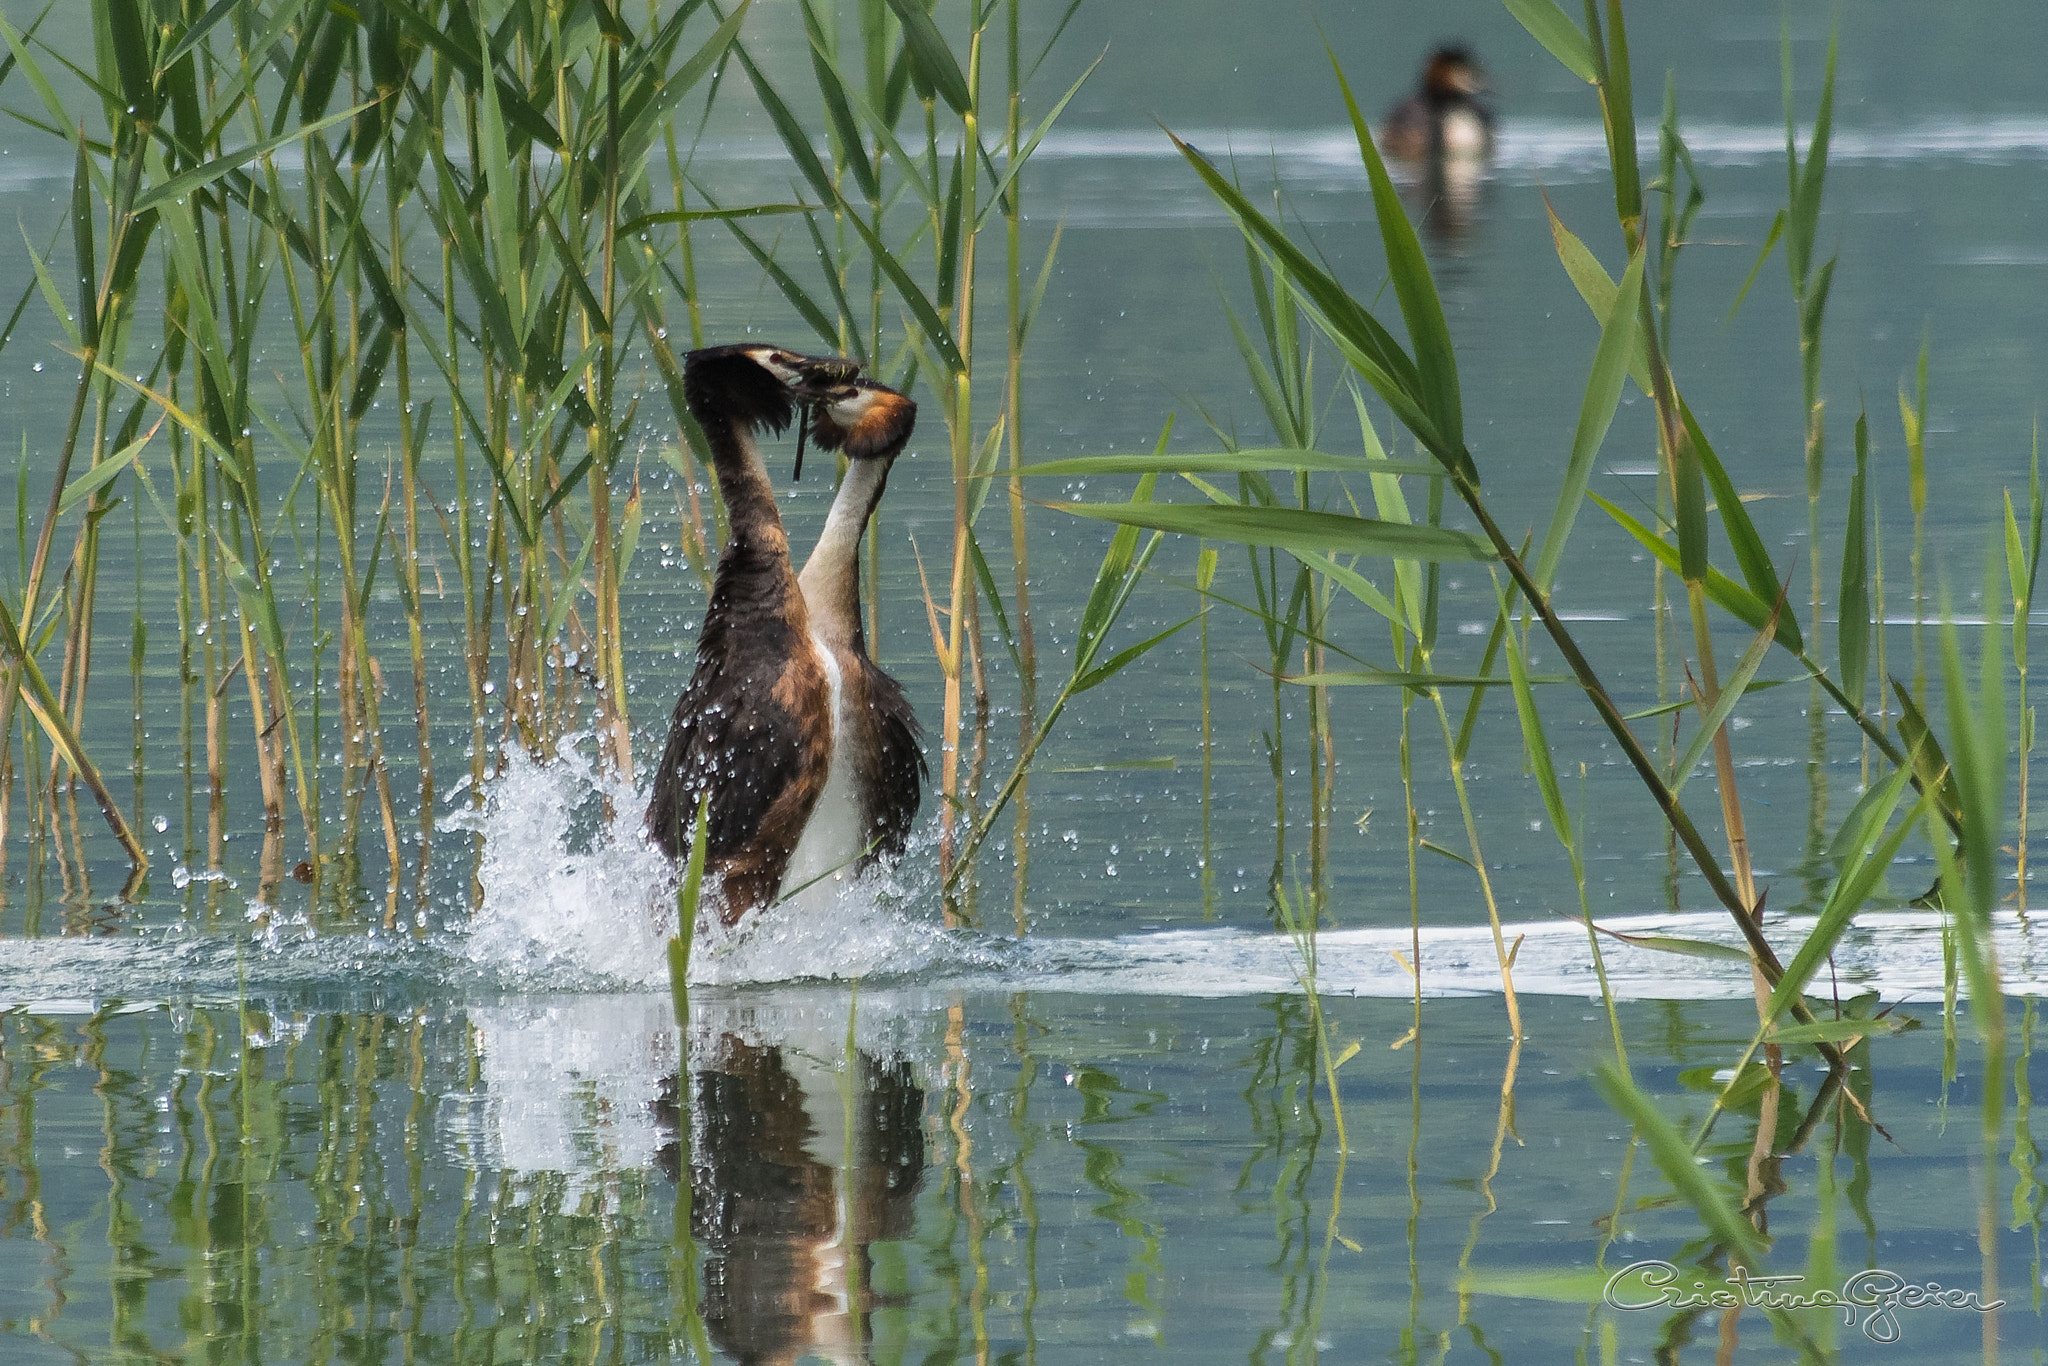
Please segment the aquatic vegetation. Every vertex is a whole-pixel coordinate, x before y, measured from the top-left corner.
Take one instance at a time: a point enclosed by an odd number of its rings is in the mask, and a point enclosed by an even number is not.
[[[1707,181],[1669,79],[1654,140],[1639,127],[1623,6],[1506,5],[1586,92],[1599,184],[1519,199],[1589,313],[1509,342],[1584,360],[1550,441],[1535,405],[1475,378],[1460,244],[1389,168],[1332,41],[1348,171],[1318,143],[1319,193],[1361,209],[1365,260],[1279,182],[1208,129],[1142,136],[1215,238],[1232,275],[1203,335],[1243,377],[1182,367],[1181,337],[1094,374],[1075,295],[1142,293],[1141,273],[1099,251],[1076,283],[1060,158],[1111,181],[1118,229],[1138,192],[1058,140],[1097,57],[1064,50],[1079,6],[872,0],[793,5],[96,0],[90,27],[0,21],[0,100],[67,169],[47,222],[28,221],[17,321],[62,339],[65,391],[21,444],[0,648],[0,1283],[0,1339],[71,1358],[706,1359],[829,1349],[851,1359],[1022,1359],[1120,1342],[1271,1360],[1555,1351],[1677,1353],[1695,1336],[1831,1360],[1861,1345],[1827,1313],[1603,1300],[1623,1242],[1647,1241],[1688,1286],[1798,1268],[1814,1288],[1879,1268],[1903,1229],[1965,1233],[1897,1268],[2039,1317],[2041,1189],[2028,1079],[2042,977],[2029,908],[2030,643],[2044,496],[1961,479],[1938,513],[1985,529],[1991,573],[1971,596],[1978,545],[1929,513],[1929,342],[1900,390],[1904,499],[1888,419],[1858,411],[1850,457],[1826,455],[1836,64],[1784,59],[1786,204],[1708,313],[1785,305],[1762,266],[1786,253],[1810,595],[1729,438],[1690,309]],[[683,353],[750,332],[851,358],[924,404],[938,459],[906,459],[865,540],[865,636],[931,715],[939,781],[901,865],[806,917],[731,928],[703,921],[704,847],[672,863],[638,836],[651,755],[730,522],[680,385]],[[1909,509],[1914,666],[1887,643],[1886,531]],[[1962,1360],[2000,1320],[1897,1318]],[[1108,449],[1072,413],[1107,396],[1127,411]],[[1640,497],[1616,453],[1655,450]],[[1649,615],[1591,624],[1638,586]]]

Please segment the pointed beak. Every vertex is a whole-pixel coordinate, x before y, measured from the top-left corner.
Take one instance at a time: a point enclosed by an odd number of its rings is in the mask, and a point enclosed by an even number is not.
[[[803,357],[793,366],[794,374],[787,382],[793,397],[801,402],[816,403],[830,398],[860,374],[861,366],[857,361],[836,357]]]
[[[859,375],[862,366],[857,361],[836,357],[791,357],[791,374],[784,379],[790,393],[800,406],[807,409],[814,408],[842,394],[849,383]],[[792,481],[800,480],[810,422],[800,415],[798,426],[797,451]]]

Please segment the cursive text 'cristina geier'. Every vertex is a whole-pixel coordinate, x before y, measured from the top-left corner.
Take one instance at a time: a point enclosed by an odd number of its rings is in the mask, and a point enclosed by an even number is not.
[[[1874,1342],[1891,1343],[1901,1339],[1897,1311],[1942,1308],[1992,1312],[2006,1304],[2002,1298],[1985,1304],[1975,1291],[1909,1282],[1890,1270],[1870,1269],[1854,1273],[1838,1287],[1804,1292],[1797,1289],[1806,1279],[1803,1275],[1754,1275],[1738,1266],[1719,1284],[1696,1279],[1688,1285],[1681,1282],[1682,1271],[1673,1262],[1644,1259],[1618,1270],[1606,1283],[1602,1299],[1611,1308],[1628,1312],[1661,1308],[1757,1308],[1789,1310],[1816,1309],[1842,1310],[1845,1326],[1858,1323],[1865,1336]]]

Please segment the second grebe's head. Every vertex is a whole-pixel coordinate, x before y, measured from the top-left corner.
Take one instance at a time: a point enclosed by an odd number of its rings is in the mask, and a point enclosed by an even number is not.
[[[902,451],[915,425],[916,404],[898,391],[871,379],[852,377],[842,382],[821,384],[799,393],[812,404],[810,436],[822,449],[841,452],[852,460],[892,459]]]

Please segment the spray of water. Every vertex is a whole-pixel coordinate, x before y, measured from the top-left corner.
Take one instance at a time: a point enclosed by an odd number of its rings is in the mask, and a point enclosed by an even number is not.
[[[674,868],[641,832],[647,794],[601,771],[573,738],[545,766],[513,753],[503,774],[488,785],[482,809],[452,814],[442,825],[482,836],[482,905],[461,937],[463,955],[476,965],[525,981],[653,986],[667,982],[665,944],[674,930]],[[697,928],[691,975],[692,985],[885,978],[994,965],[993,951],[973,938],[939,929],[931,831],[916,838],[898,873],[883,872],[816,888],[787,908],[772,908],[728,930],[708,906]],[[609,821],[590,815],[609,810]]]

